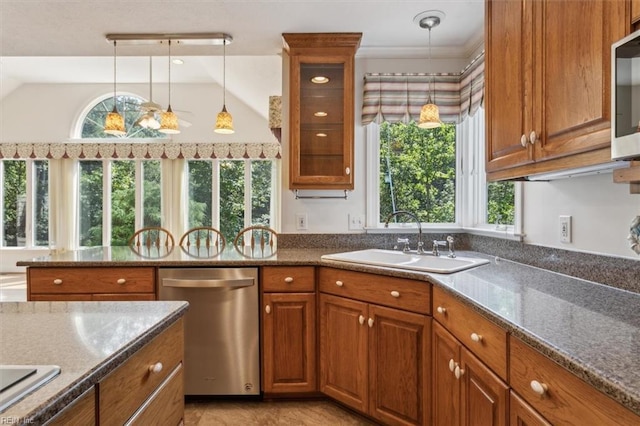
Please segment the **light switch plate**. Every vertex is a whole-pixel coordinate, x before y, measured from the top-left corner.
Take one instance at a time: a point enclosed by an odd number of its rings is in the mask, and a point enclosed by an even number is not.
[[[560,242],[566,243],[570,243],[572,238],[571,231],[571,216],[567,215],[559,215],[560,231]]]

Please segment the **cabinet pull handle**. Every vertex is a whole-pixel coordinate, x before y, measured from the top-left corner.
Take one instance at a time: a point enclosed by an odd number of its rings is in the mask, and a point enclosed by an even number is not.
[[[368,325],[370,328],[373,327],[374,321],[372,318],[369,318],[368,321]]]
[[[535,144],[535,143],[537,139],[537,135],[535,131],[531,131],[529,137],[529,141],[532,145]]]
[[[270,305],[266,305],[265,308],[265,312],[268,314],[270,314],[271,310]]]
[[[396,298],[400,297],[400,293],[399,292],[394,290],[395,291],[391,291],[390,293],[392,297]]]
[[[149,371],[152,373],[159,373],[161,372],[163,368],[163,364],[160,362],[158,362],[149,366]]]
[[[287,283],[292,283],[294,280],[294,278],[292,277],[287,277],[283,280]]]
[[[61,285],[63,283],[62,279],[56,278],[58,279],[54,279],[53,282],[54,285]]]
[[[527,140],[526,135],[522,134],[521,137],[521,138],[520,142],[523,147],[526,147],[527,145]]]
[[[455,372],[454,371],[456,367],[456,364],[452,357],[449,362],[449,368],[451,372]]]
[[[472,333],[470,337],[471,337],[471,340],[478,343],[482,341],[483,339],[482,335],[480,335],[476,333]]]
[[[363,325],[365,321],[365,317],[362,315],[360,315],[358,320],[359,320],[360,325]]]
[[[531,388],[534,392],[540,396],[544,396],[548,389],[548,387],[545,383],[541,383],[535,380],[532,380],[530,384]]]
[[[349,167],[346,167],[345,169],[345,173],[346,175],[350,175],[351,171]]]
[[[336,280],[336,284],[338,287],[342,287],[344,284],[343,282],[338,280],[337,282]]]
[[[454,374],[456,378],[456,379],[460,379],[460,376],[461,378],[463,374],[464,376],[464,369],[462,369],[458,366],[456,366],[455,369]]]
[[[121,278],[116,281],[118,283],[116,284],[122,285],[126,283],[126,279],[125,278]]]
[[[443,316],[446,312],[447,311],[446,308],[439,306],[438,306],[436,310],[439,314],[443,314]]]

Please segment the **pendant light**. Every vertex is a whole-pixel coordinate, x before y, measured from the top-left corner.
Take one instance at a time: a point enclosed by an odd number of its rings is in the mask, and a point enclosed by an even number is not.
[[[217,115],[214,132],[222,134],[234,134],[233,124],[233,120],[231,114],[227,111],[226,106],[226,43],[227,41],[225,37],[223,40],[223,107],[221,112]]]
[[[180,133],[177,116],[173,112],[171,108],[171,41],[169,38],[168,43],[168,107],[166,111],[162,113],[160,123],[160,127],[157,131],[167,134],[176,134]]]
[[[442,125],[439,115],[439,109],[432,99],[432,92],[435,92],[435,79],[432,74],[429,84],[427,102],[421,109],[418,127],[428,129],[436,128]],[[442,12],[436,11],[427,11],[419,15],[414,19],[421,28],[427,28],[429,32],[428,47],[429,45],[428,57],[430,63],[431,58],[431,29],[439,25],[444,15]],[[430,87],[432,82],[434,87]]]
[[[123,116],[119,113],[117,109],[116,78],[117,74],[116,61],[117,56],[116,45],[117,42],[114,40],[113,44],[114,48],[114,84],[113,107],[112,111],[107,114],[105,121],[104,128],[104,132],[108,134],[118,136],[122,136],[126,135],[124,120]]]

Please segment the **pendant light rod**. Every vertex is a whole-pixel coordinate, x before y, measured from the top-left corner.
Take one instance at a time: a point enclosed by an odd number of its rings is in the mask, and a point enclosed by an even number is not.
[[[117,41],[121,44],[132,45],[147,45],[162,44],[167,41],[171,40],[178,44],[189,45],[219,45],[233,42],[233,39],[231,35],[224,33],[151,33],[147,34],[143,33],[113,33],[105,35],[107,42],[113,42]]]
[[[226,108],[226,42],[223,42],[223,108]]]

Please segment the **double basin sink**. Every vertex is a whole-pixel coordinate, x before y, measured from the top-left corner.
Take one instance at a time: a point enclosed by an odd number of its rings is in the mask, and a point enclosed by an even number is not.
[[[489,263],[489,260],[481,258],[456,256],[452,258],[445,255],[437,256],[430,254],[418,254],[414,252],[406,252],[390,250],[376,249],[366,249],[355,251],[325,255],[320,258],[327,260],[347,262],[375,266],[395,268],[422,272],[441,273],[445,274],[457,272],[481,265]]]

